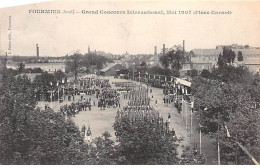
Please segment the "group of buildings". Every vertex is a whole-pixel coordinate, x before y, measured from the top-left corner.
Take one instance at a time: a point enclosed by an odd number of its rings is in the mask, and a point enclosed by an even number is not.
[[[236,56],[234,63],[233,62],[234,66],[243,65],[247,67],[254,72],[259,72],[260,68],[260,48],[254,47],[245,46],[236,44],[228,45],[217,45],[216,48],[210,49],[194,49],[189,52],[185,52],[185,42],[183,39],[183,47],[182,45],[183,52],[188,59],[185,60],[180,71],[184,73],[190,70],[194,69],[200,72],[205,69],[211,71],[213,67],[217,67],[217,63],[219,55],[223,53],[223,47],[227,47],[233,49],[231,50],[235,52]],[[88,54],[95,54],[103,56],[110,59],[114,60],[115,63],[109,64],[100,71],[100,75],[115,75],[117,70],[126,69],[139,66],[143,61],[147,67],[157,66],[162,67],[159,60],[160,56],[164,55],[168,51],[164,43],[160,53],[157,52],[157,46],[154,47],[154,54],[144,54],[130,55],[126,50],[126,53],[121,55],[115,55],[101,51],[97,51],[93,52],[90,50],[90,46],[88,46]],[[39,47],[36,43],[36,48],[37,60],[45,60],[45,62],[31,62],[26,65],[27,68],[35,68],[39,67],[45,71],[52,72],[59,70],[65,71],[65,65],[66,59],[65,57],[55,58],[47,57],[49,58],[40,58],[39,53]],[[238,52],[241,52],[243,57],[243,61],[238,61]],[[16,65],[7,64],[7,68],[12,68],[16,69]]]
[[[218,58],[220,54],[223,54],[223,47],[227,47],[231,49],[235,52],[236,57],[234,62],[234,66],[236,66],[243,65],[247,67],[253,72],[259,72],[260,70],[260,47],[250,47],[247,45],[244,46],[236,44],[228,45],[217,45],[216,48],[210,49],[194,49],[189,52],[185,52],[185,41],[183,41],[183,51],[188,59],[189,60],[186,59],[180,71],[186,71],[194,69],[200,72],[205,69],[211,71],[213,67],[217,67]],[[154,66],[161,66],[159,61],[159,57],[163,54],[165,53],[166,47],[165,49],[165,44],[163,44],[162,53],[158,54],[157,51],[157,46],[155,46],[154,52],[154,56],[152,57],[147,61],[149,65]],[[241,52],[243,57],[243,61],[238,61],[238,52]]]

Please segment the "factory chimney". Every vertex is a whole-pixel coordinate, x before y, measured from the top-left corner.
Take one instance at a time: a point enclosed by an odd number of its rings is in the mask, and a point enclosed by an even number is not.
[[[90,46],[88,46],[88,54],[90,54]]]
[[[165,44],[163,44],[163,56],[165,53]]]
[[[185,52],[185,40],[183,40],[183,52]]]
[[[39,57],[39,47],[37,43],[36,45],[36,55],[38,59]]]
[[[157,46],[155,46],[154,49],[154,65],[157,66],[158,66],[158,59],[157,50]]]

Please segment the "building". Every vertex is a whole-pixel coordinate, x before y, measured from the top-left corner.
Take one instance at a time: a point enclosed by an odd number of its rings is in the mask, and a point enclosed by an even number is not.
[[[249,58],[245,59],[245,61],[238,62],[238,65],[243,65],[247,67],[248,67],[249,70],[253,72],[260,72],[260,57],[258,58]]]
[[[123,65],[116,63],[111,63],[113,64],[108,64],[106,67],[101,70],[100,71],[100,75],[107,76],[113,76],[120,75],[118,74],[120,70],[126,69]]]
[[[25,68],[29,68],[33,69],[36,68],[40,68],[44,71],[51,73],[53,73],[59,70],[62,70],[60,71],[65,72],[65,70],[66,64],[64,63],[25,63]],[[7,68],[17,69],[17,65],[14,63],[12,64],[7,64]]]
[[[249,47],[247,44],[246,46],[235,44],[231,44],[233,45],[220,45],[216,46],[216,49],[193,49],[191,52],[194,54],[191,56],[191,60],[192,64],[191,68],[196,70],[201,71],[204,69],[211,70],[213,66],[217,66],[217,64],[218,58],[220,54],[223,54],[223,48],[226,47],[232,49],[235,53],[236,57],[234,62],[235,62],[240,65],[244,65],[248,67],[249,67],[250,70],[255,72],[259,72],[259,70],[260,48],[256,47]],[[244,60],[242,61],[238,61],[238,54],[239,50],[242,54]]]

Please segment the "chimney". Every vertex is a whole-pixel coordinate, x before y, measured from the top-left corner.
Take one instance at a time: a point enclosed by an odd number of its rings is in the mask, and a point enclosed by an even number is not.
[[[154,66],[158,66],[158,61],[157,50],[157,46],[155,46],[154,51]]]
[[[183,52],[185,52],[185,40],[183,40]]]
[[[38,59],[39,57],[39,48],[37,43],[36,45],[36,55]]]
[[[165,44],[163,44],[163,56],[165,53]]]
[[[88,54],[90,54],[90,46],[88,46]]]

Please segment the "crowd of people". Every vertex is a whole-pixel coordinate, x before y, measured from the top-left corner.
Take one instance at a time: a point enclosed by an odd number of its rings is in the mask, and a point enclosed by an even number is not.
[[[96,106],[96,105],[102,109],[100,110],[105,110],[105,108],[115,107],[120,107],[120,95],[116,90],[112,89],[109,83],[109,80],[96,78],[89,78],[85,79],[81,79],[78,84],[77,87],[77,91],[76,89],[73,95],[73,93],[69,95],[68,96],[68,101],[74,101],[69,105],[64,105],[60,107],[60,112],[65,115],[70,116],[74,116],[80,112],[83,111],[91,111],[92,107],[92,106]],[[75,97],[77,95],[81,98],[78,100],[76,100]]]
[[[128,123],[131,123],[131,127],[135,129],[139,129],[140,123],[146,123],[151,124],[153,128],[159,129],[165,133],[168,134],[173,134],[171,135],[175,137],[175,133],[174,129],[170,130],[170,113],[168,119],[168,120],[164,122],[162,117],[159,112],[154,109],[155,108],[150,105],[150,99],[148,95],[148,87],[139,85],[137,85],[132,87],[130,92],[129,92],[125,98],[128,99],[128,104],[121,109],[118,109],[116,117],[116,120],[123,120],[121,119],[127,120]],[[120,141],[120,132],[116,132],[117,141]]]
[[[98,100],[98,107],[100,107],[102,109],[113,107],[116,108],[116,107],[120,107],[120,93],[119,93],[115,90],[109,87],[110,88],[103,88],[100,93],[99,91],[98,94],[96,96]]]

